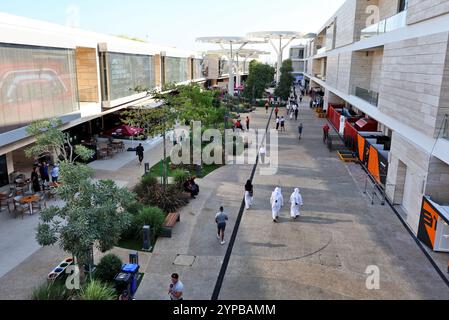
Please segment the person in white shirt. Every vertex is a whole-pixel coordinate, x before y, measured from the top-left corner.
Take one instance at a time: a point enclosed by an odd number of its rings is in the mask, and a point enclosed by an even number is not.
[[[292,219],[297,219],[301,214],[300,210],[303,205],[303,201],[299,188],[296,188],[292,194],[290,198],[291,206],[291,215]]]
[[[176,301],[183,300],[183,295],[184,287],[182,283],[179,279],[179,275],[175,273],[171,275],[171,282],[168,294],[170,295],[170,299]]]
[[[277,187],[273,193],[272,193],[270,201],[270,203],[271,201],[273,222],[277,223],[278,222],[277,220],[279,216],[280,211],[284,204],[283,200],[284,201],[281,188]]]
[[[261,146],[260,151],[259,149],[259,153],[262,165],[263,164],[265,164],[266,152],[266,150],[264,146]]]

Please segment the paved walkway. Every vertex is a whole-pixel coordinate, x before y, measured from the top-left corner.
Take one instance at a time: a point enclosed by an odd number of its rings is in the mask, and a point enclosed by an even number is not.
[[[378,205],[372,206],[362,193],[365,174],[359,165],[343,163],[321,143],[321,128],[325,120],[317,118],[311,110],[303,107],[300,120],[305,124],[302,142],[297,139],[296,123],[287,120],[287,132],[280,135],[280,149],[279,170],[276,176],[255,176],[255,206],[244,215],[221,291],[220,299],[449,299],[449,290],[389,208]],[[146,274],[137,295],[138,299],[168,299],[167,291],[171,273],[178,272],[186,288],[185,298],[191,300],[210,299],[228,245],[220,246],[216,234],[214,216],[219,206],[224,205],[230,217],[227,233],[228,238],[232,232],[243,197],[243,186],[251,173],[252,165],[224,166],[199,182],[201,189],[200,196],[181,211],[181,221],[174,229],[173,238],[158,240],[154,253],[142,256],[142,269]],[[0,235],[4,236],[0,250],[0,299],[27,299],[33,288],[41,283],[52,267],[65,258],[66,254],[56,247],[39,248],[34,239],[37,220],[36,216],[23,220],[2,220]],[[122,164],[111,163],[96,171],[96,178],[116,180],[122,186],[132,186],[143,173],[143,167],[138,166],[137,159],[130,156],[129,160],[124,159]],[[269,196],[277,185],[282,186],[286,204],[279,224],[272,223]],[[296,222],[290,221],[288,198],[295,187],[300,187],[305,203],[302,217]],[[381,273],[381,289],[373,291],[366,290],[366,268],[372,265],[379,266]],[[251,115],[253,127],[264,129],[268,118],[263,109]],[[158,163],[163,153],[160,145],[146,152],[146,161],[152,165]],[[127,251],[117,250],[126,259]],[[274,129],[274,122],[269,126]]]
[[[287,119],[287,132],[280,135],[280,168],[276,176],[262,176],[257,174],[255,178],[255,206],[244,215],[221,291],[220,299],[252,299],[256,300],[275,299],[449,299],[449,290],[389,207],[377,205],[371,206],[360,188],[366,176],[358,164],[344,164],[322,144],[322,126],[326,120],[317,118],[312,110],[304,107],[301,111],[301,120],[304,124],[303,140],[299,141],[297,135],[297,124]],[[215,235],[214,215],[220,205],[224,205],[231,218],[226,235],[231,235],[243,196],[243,186],[253,166],[228,166],[217,170],[200,183],[202,191],[200,197],[181,212],[181,223],[175,227],[173,238],[159,240],[146,270],[147,274],[138,293],[137,299],[168,299],[167,292],[171,272],[178,272],[185,287],[185,298],[189,300],[210,299],[227,248],[219,245]],[[269,198],[274,188],[280,185],[286,201],[279,224],[272,223]],[[300,186],[305,204],[302,217],[297,221],[289,220],[289,197],[295,187]],[[366,290],[367,266],[377,266],[380,270],[380,290]],[[255,127],[264,128],[267,120],[264,110],[258,110],[252,120]]]

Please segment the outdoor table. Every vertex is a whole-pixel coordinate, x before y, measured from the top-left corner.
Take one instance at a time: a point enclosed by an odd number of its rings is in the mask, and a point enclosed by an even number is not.
[[[29,204],[30,208],[30,215],[33,215],[33,212],[32,203],[35,202],[39,201],[40,197],[36,195],[32,195],[30,196],[26,196],[22,198],[19,202],[26,204]]]

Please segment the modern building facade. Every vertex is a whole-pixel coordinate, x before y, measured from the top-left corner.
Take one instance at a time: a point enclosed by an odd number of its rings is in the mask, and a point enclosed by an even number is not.
[[[422,214],[423,199],[429,197],[435,202],[446,206],[449,202],[449,0],[348,0],[325,24],[313,39],[306,46],[306,76],[310,87],[324,90],[324,108],[334,115],[336,109],[341,108],[338,115],[344,118],[334,121],[337,130],[346,137],[350,117],[355,116],[366,121],[377,121],[377,128],[389,142],[379,147],[374,143],[375,155],[383,155],[384,159],[379,168],[374,164],[376,174],[390,201],[404,212],[410,228],[418,235],[422,222],[429,223],[429,230],[435,227],[435,216],[427,220]]]
[[[296,81],[302,81],[304,78],[304,74],[306,70],[306,66],[305,51],[305,46],[303,45],[298,45],[296,46],[291,46],[289,54],[289,58],[292,62],[293,72],[293,74],[296,79]]]
[[[57,117],[63,121],[63,130],[85,125],[91,129],[101,126],[101,117],[149,100],[145,90],[161,89],[168,83],[185,84],[191,82],[204,82],[213,75],[207,75],[203,56],[191,51],[130,40],[0,13],[0,188],[10,183],[10,175],[15,172],[15,155],[35,141],[26,132],[27,125],[36,120]],[[226,63],[217,61],[215,68],[220,70],[216,79],[226,77]]]

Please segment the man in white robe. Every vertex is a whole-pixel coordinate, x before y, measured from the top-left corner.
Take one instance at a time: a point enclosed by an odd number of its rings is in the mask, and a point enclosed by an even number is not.
[[[284,201],[283,198],[281,188],[277,187],[275,190],[272,194],[270,201],[272,206],[272,214],[273,220],[276,224],[278,222],[277,220],[279,216],[280,211],[284,204],[283,201]]]
[[[297,219],[301,214],[300,210],[303,205],[303,201],[299,188],[296,188],[294,192],[291,196],[290,198],[291,206],[291,215],[292,219]]]

